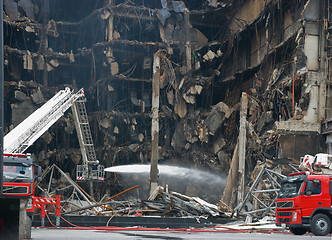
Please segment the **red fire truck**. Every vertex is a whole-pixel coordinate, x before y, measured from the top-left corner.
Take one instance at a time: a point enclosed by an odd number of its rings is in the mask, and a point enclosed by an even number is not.
[[[34,179],[34,167],[33,162],[30,156],[26,154],[4,154],[3,161],[4,159],[3,174],[3,193],[6,195],[24,196],[28,197],[34,195],[34,189],[33,185]],[[40,175],[41,170],[38,166],[38,171],[37,176]]]
[[[57,225],[59,225],[60,217],[60,196],[58,193],[55,198],[49,197],[36,197],[34,194],[34,182],[39,180],[41,173],[41,167],[37,165],[37,172],[35,175],[35,166],[31,157],[29,154],[4,154],[3,160],[4,164],[3,169],[3,195],[13,195],[28,199],[27,212],[30,217],[34,214],[36,208],[41,208],[41,213],[42,225],[44,225],[45,221],[46,205],[54,205],[57,218]]]
[[[318,236],[324,236],[332,232],[332,176],[328,175],[311,175],[305,172],[291,174],[286,178],[282,180],[281,187],[276,203],[276,226],[287,226],[294,235],[302,235],[309,231]]]
[[[83,160],[83,165],[79,165],[77,169],[78,180],[104,180],[104,175],[103,166],[99,164],[95,152],[85,107],[85,98],[83,88],[76,93],[67,87],[65,90],[61,90],[54,96],[24,120],[6,135],[4,137],[4,151],[3,190],[4,195],[12,195],[29,198],[27,212],[33,213],[36,207],[41,209],[42,226],[45,215],[45,211],[46,205],[56,205],[57,226],[60,222],[60,197],[57,193],[55,198],[49,197],[38,197],[34,196],[34,182],[40,178],[42,168],[38,167],[38,174],[34,174],[34,166],[32,158],[27,154],[22,154],[44,133],[71,107],[74,118]],[[98,168],[95,171],[94,167]]]

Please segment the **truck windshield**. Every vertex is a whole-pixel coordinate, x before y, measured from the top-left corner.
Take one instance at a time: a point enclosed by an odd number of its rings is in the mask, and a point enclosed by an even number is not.
[[[301,181],[283,181],[281,185],[281,187],[278,198],[292,198],[296,196],[300,193],[302,185],[304,181],[303,180]]]
[[[23,164],[17,163],[4,163],[3,170],[3,181],[6,182],[31,182],[33,179],[33,169],[32,165]]]

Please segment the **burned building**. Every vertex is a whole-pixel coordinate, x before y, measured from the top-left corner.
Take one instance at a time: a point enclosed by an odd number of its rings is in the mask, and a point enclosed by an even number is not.
[[[332,3],[328,0],[302,0],[296,1],[274,0],[200,0],[196,1],[150,0],[58,1],[46,0],[4,0],[5,110],[5,130],[8,132],[59,90],[69,86],[74,89],[84,88],[87,99],[87,109],[98,159],[105,167],[148,162],[154,157],[161,163],[194,167],[210,171],[216,174],[239,178],[239,195],[235,196],[237,183],[229,179],[224,190],[224,202],[234,207],[243,197],[246,183],[250,182],[256,166],[268,160],[276,166],[286,161],[296,163],[305,153],[330,152],[332,142],[330,134],[331,103],[330,80],[330,11]],[[79,148],[71,113],[61,119],[29,149],[39,164],[45,167],[55,163],[74,177],[75,167],[81,160]],[[117,192],[122,183],[114,174],[95,191],[99,194]],[[184,187],[186,193],[199,194],[199,190],[192,187]],[[222,189],[209,199],[216,202],[222,196]],[[153,118],[159,127],[153,129]],[[158,135],[152,133],[157,129]]]

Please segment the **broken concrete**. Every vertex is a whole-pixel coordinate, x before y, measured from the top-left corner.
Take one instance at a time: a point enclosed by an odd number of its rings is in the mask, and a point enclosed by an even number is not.
[[[225,119],[229,118],[231,111],[230,109],[225,103],[221,102],[219,103],[213,107],[212,111],[209,114],[206,120],[207,127],[209,128],[212,133],[215,133],[222,124],[223,123]]]

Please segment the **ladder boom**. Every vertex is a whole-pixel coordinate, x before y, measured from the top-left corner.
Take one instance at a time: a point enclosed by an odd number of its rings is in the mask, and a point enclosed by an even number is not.
[[[76,93],[68,88],[65,89],[60,91],[42,106],[34,112],[11,131],[4,137],[4,153],[23,153],[28,148],[43,134],[71,107],[72,110],[81,151],[83,160],[83,166],[77,165],[77,180],[104,180],[104,168],[97,159],[94,147],[85,105],[85,98],[83,88]]]
[[[97,159],[90,129],[87,112],[86,113],[85,103],[86,99],[82,95],[72,106],[72,111],[74,119],[76,131],[77,133],[81,151],[83,164],[77,166],[76,172],[77,176],[77,180],[83,181],[88,180],[104,180],[104,166],[100,165]]]
[[[70,108],[79,97],[84,96],[82,89],[76,93],[74,93],[68,88],[60,91],[42,106],[34,112],[11,131],[4,137],[4,153],[22,153],[29,147],[44,133],[62,116],[63,116],[67,109]]]
[[[91,133],[89,124],[88,117],[85,106],[85,99],[84,97],[80,97],[72,106],[72,110],[74,118],[75,124],[76,129],[79,141],[81,151],[83,159],[83,165],[89,165],[98,164],[99,162],[97,159],[95,151]]]

